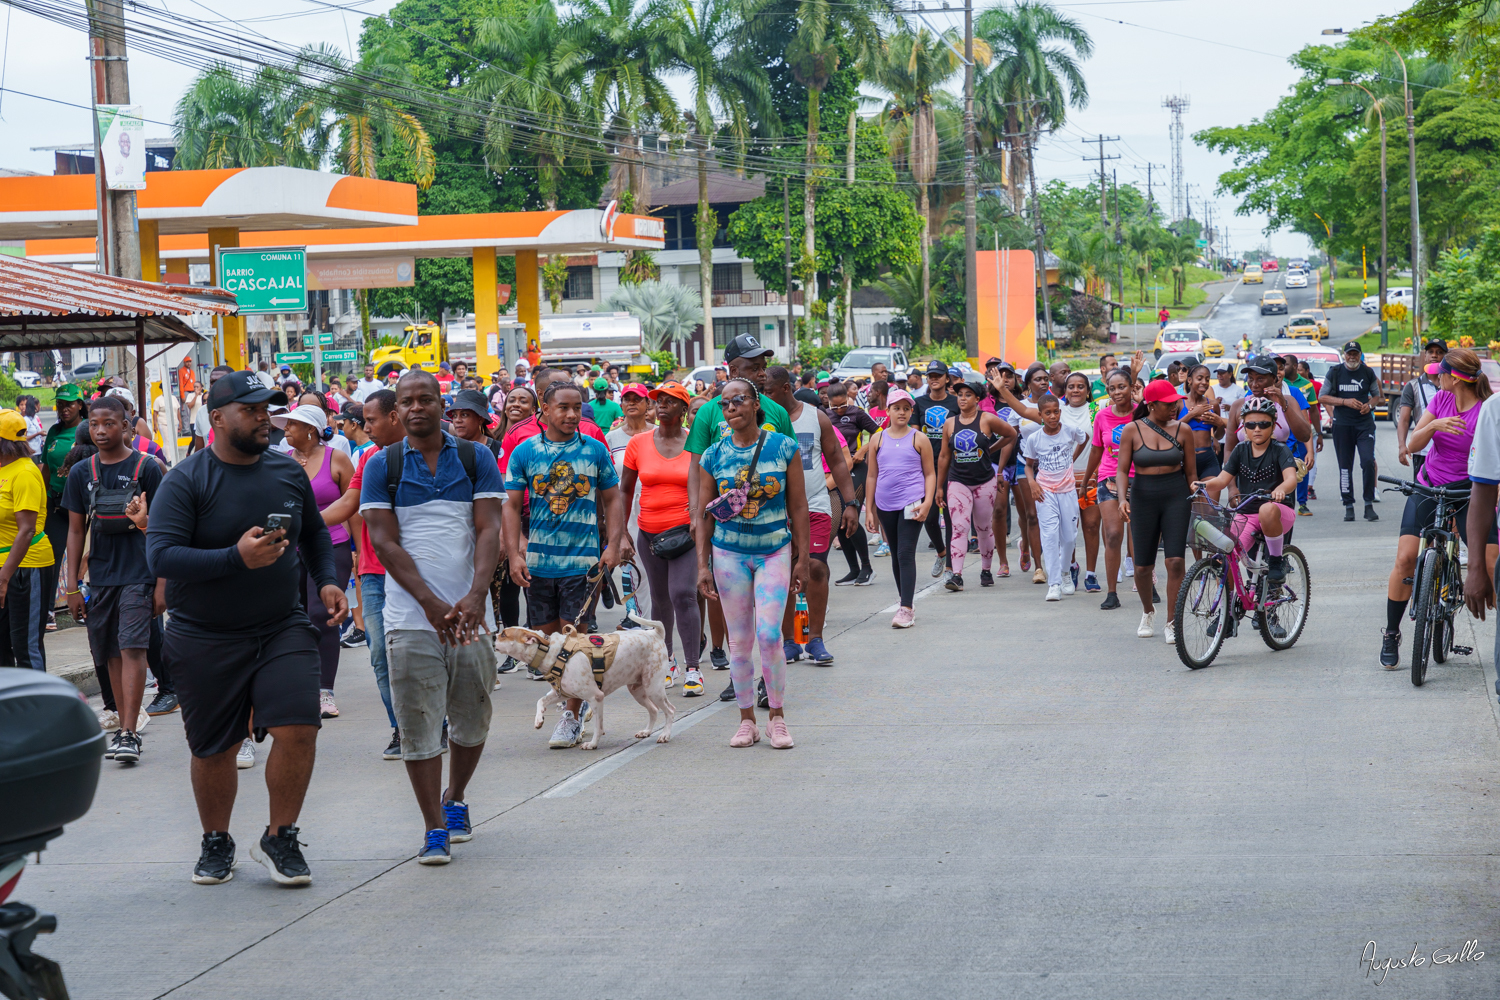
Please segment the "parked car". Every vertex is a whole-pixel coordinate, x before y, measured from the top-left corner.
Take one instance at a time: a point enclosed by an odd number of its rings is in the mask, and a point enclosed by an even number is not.
[[[1286,275],[1285,284],[1285,288],[1306,288],[1308,284],[1307,276],[1304,272],[1296,271],[1291,271]]]
[[[847,353],[830,373],[836,378],[846,380],[853,378],[867,378],[871,376],[871,370],[874,364],[879,363],[885,364],[890,373],[905,372],[909,366],[907,357],[903,349],[898,347],[862,347]]]
[[[103,362],[88,362],[72,368],[72,380],[77,381],[86,381],[98,378],[102,372]]]
[[[20,388],[34,388],[38,386],[42,380],[42,376],[38,373],[33,371],[17,370],[11,373],[14,380]]]
[[[696,380],[702,380],[706,388],[712,386],[716,380],[715,375],[716,370],[724,372],[727,378],[728,366],[720,364],[716,365],[700,366],[692,371],[684,380],[683,384],[692,390]]]
[[[1260,303],[1260,315],[1266,315],[1270,313],[1279,313],[1286,314],[1288,310],[1285,294],[1278,290],[1267,290],[1262,295]]]
[[[1261,265],[1263,271],[1269,272],[1279,270],[1279,264],[1277,258],[1269,258],[1264,260]]]
[[[1415,302],[1411,287],[1387,288],[1387,304],[1401,303],[1410,310]],[[1361,302],[1361,309],[1367,313],[1377,313],[1379,308],[1379,298],[1378,294],[1364,297]]]
[[[1242,279],[1244,284],[1257,283],[1263,283],[1264,280],[1262,268],[1256,265],[1251,264],[1245,266]]]

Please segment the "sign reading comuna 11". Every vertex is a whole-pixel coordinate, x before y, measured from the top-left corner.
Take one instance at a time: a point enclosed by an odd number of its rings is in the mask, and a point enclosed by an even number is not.
[[[306,311],[307,305],[305,248],[300,247],[250,249],[224,248],[219,250],[218,271],[220,287],[236,295],[239,315],[270,314]]]

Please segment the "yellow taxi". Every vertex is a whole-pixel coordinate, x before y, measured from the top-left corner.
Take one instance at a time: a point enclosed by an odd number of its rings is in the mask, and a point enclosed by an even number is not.
[[[1325,310],[1314,308],[1305,310],[1306,314],[1314,318],[1318,325],[1322,336],[1326,337],[1329,332],[1328,318]]]
[[[1285,294],[1281,291],[1272,289],[1263,292],[1260,302],[1260,314],[1265,315],[1269,313],[1280,313],[1285,314],[1289,311]]]
[[[1261,267],[1256,265],[1247,265],[1244,270],[1242,279],[1244,284],[1249,284],[1253,283],[1260,284],[1264,282],[1263,271]]]
[[[1313,315],[1302,313],[1290,317],[1279,336],[1290,339],[1310,339],[1315,341],[1321,339],[1323,333]]]
[[[1201,326],[1194,322],[1176,322],[1166,324],[1158,333],[1153,348],[1156,357],[1160,357],[1163,352],[1187,352],[1198,353],[1207,357],[1222,357],[1224,353],[1224,346],[1222,342],[1206,335]]]

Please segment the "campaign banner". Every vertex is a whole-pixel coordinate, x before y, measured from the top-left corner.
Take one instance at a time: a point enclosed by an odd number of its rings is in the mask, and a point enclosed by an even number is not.
[[[108,189],[113,190],[145,190],[146,152],[143,121],[140,106],[97,105],[96,109],[101,158]]]
[[[387,258],[311,259],[307,260],[307,280],[309,290],[382,288],[389,287],[413,287],[415,277],[415,259],[411,256]]]

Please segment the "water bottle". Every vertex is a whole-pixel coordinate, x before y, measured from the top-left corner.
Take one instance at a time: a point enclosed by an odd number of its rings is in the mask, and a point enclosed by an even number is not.
[[[795,641],[799,644],[806,644],[810,638],[810,620],[808,607],[805,594],[799,593],[796,599],[794,614],[794,629]]]
[[[1200,518],[1196,521],[1194,533],[1206,546],[1220,552],[1226,553],[1232,551],[1233,541],[1209,521]]]

